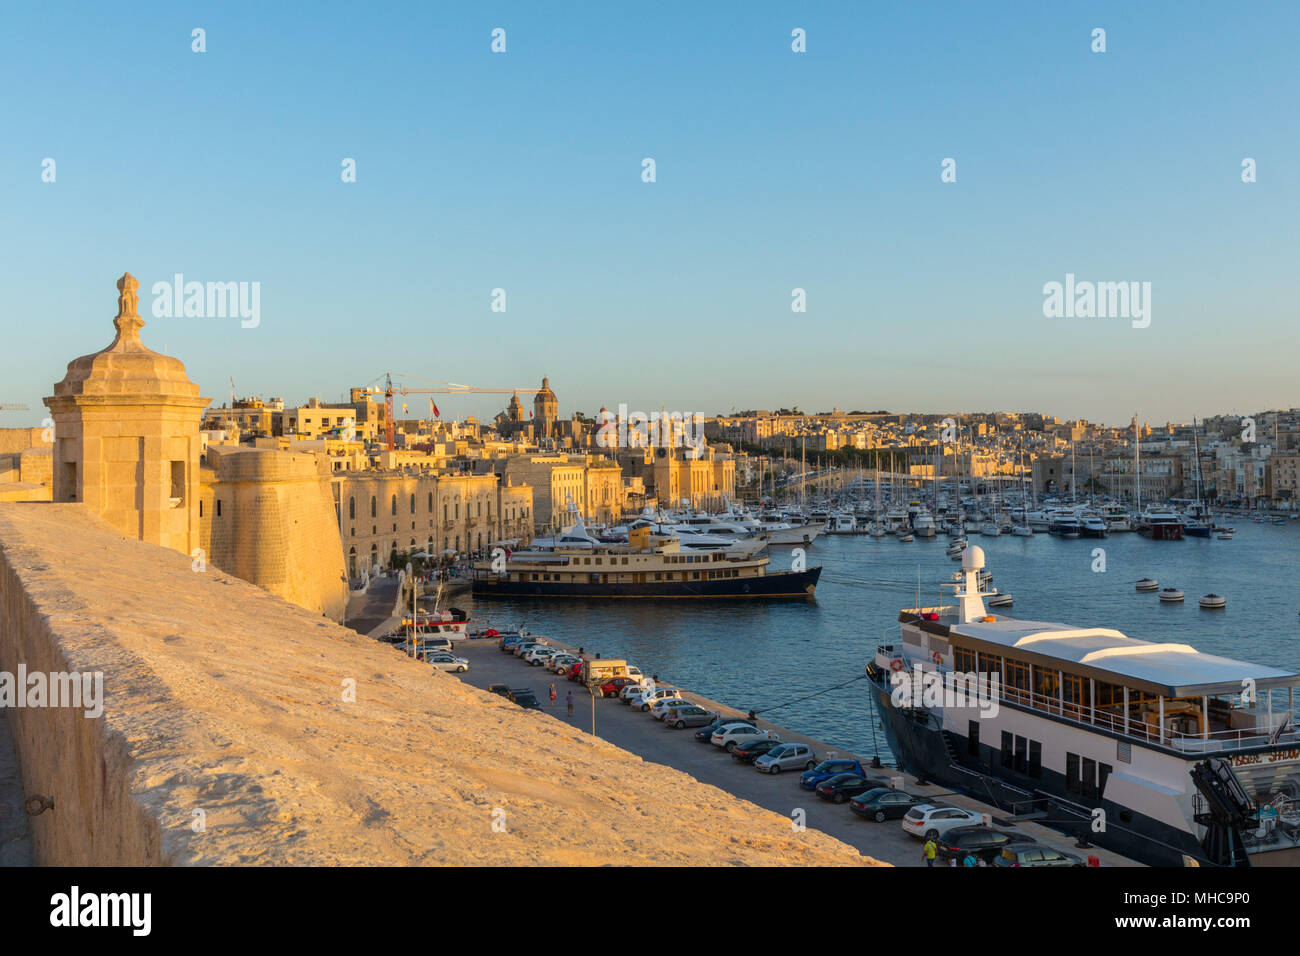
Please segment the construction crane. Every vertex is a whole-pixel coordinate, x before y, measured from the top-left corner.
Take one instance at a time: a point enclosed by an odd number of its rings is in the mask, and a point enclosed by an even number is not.
[[[0,411],[27,411],[31,409],[26,404],[14,403],[0,403]]]
[[[393,373],[385,373],[382,393],[385,397],[385,420],[386,448],[391,451],[395,449],[395,432],[394,395],[425,394],[516,394],[520,393],[535,394],[541,390],[539,387],[479,387],[448,382],[441,382],[438,387],[411,387],[393,384]],[[381,392],[380,385],[367,387],[367,391],[377,394]]]

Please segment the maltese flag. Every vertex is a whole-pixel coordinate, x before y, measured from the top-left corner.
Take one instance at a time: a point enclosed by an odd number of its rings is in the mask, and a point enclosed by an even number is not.
[[[431,397],[429,400],[429,404],[431,412],[436,418],[440,418],[440,413],[433,399]]]

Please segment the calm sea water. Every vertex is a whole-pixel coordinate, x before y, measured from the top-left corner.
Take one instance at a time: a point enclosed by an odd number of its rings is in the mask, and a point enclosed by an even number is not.
[[[776,723],[861,754],[889,756],[886,742],[873,728],[864,679],[803,701],[798,700],[862,675],[881,638],[898,636],[898,609],[916,604],[919,576],[921,604],[952,603],[951,590],[939,591],[960,565],[945,555],[946,537],[902,543],[893,537],[821,536],[808,552],[808,564],[824,566],[814,602],[755,602],[491,601],[472,606],[476,623],[523,624],[533,631],[608,657],[626,658],[661,679],[741,709],[755,709]],[[1143,640],[1184,642],[1202,651],[1300,671],[1300,520],[1278,526],[1228,519],[1237,528],[1234,540],[1191,539],[1156,543],[1132,532],[1101,539],[1065,540],[1039,533],[1031,538],[969,536],[985,550],[994,587],[1015,597],[1014,607],[994,614],[1087,627],[1111,627]],[[1154,593],[1137,593],[1132,583],[1144,576],[1185,591],[1182,605],[1161,604]],[[1196,600],[1209,591],[1227,596],[1226,611],[1201,611]],[[790,566],[789,551],[773,553],[773,569]],[[1104,549],[1105,572],[1094,571],[1096,548]]]

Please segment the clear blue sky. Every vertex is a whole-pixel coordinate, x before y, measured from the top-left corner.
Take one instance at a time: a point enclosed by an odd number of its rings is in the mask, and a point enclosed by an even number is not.
[[[1296,377],[1299,5],[1206,3],[535,3],[11,5],[0,38],[0,249],[6,268],[1,402],[27,402],[31,414],[0,413],[0,426],[33,422],[68,361],[110,341],[116,277],[128,269],[141,280],[146,343],[177,356],[218,405],[230,392],[331,400],[387,371],[484,386],[533,385],[548,374],[564,414],[606,406],[712,412],[738,408],[1036,409],[1118,423],[1136,410],[1152,421],[1300,403]],[[188,280],[261,282],[261,327],[241,330],[237,320],[150,318],[148,288],[180,271]],[[1042,285],[1066,276],[1153,283],[1152,324],[1042,317]],[[444,398],[443,417],[493,413],[505,400]],[[807,289],[808,313],[790,312],[791,288]],[[490,53],[492,28],[507,30],[507,54]],[[1256,158],[1259,182],[1242,184],[1240,162]],[[792,28],[807,30],[807,54],[790,52]],[[342,158],[357,159],[357,183],[340,182]],[[943,158],[956,158],[958,182],[939,182]],[[1090,52],[1092,28],[1107,30],[1107,53]],[[641,158],[655,158],[658,182],[641,182]],[[192,28],[206,29],[207,53],[191,53]],[[495,287],[507,289],[507,313],[489,311]],[[57,182],[41,183],[43,158],[56,159]]]

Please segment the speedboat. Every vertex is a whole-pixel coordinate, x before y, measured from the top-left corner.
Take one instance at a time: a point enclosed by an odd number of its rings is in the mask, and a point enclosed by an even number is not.
[[[991,607],[1009,607],[1013,606],[1013,597],[1009,594],[997,594],[989,599],[988,604]]]

